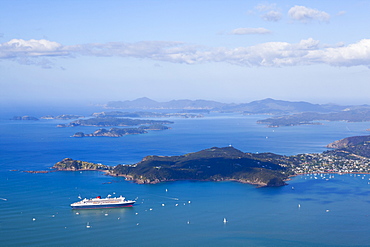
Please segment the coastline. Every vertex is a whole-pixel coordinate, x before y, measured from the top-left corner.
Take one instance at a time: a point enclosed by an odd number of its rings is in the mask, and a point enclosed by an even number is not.
[[[236,182],[256,186],[256,188],[271,187],[279,187],[289,185],[288,182],[280,186],[268,186],[267,183],[253,182],[245,180],[239,179],[215,179],[217,180],[209,179],[171,179],[161,180],[157,179],[153,181],[146,179],[134,179],[132,175],[115,174],[111,174],[111,170],[89,169],[54,169],[50,170],[28,170],[24,171],[16,170],[10,170],[12,171],[16,171],[33,174],[43,174],[61,171],[68,171],[72,172],[85,171],[97,171],[102,172],[105,176],[120,177],[124,177],[126,181],[130,181],[136,184],[156,184],[168,182],[185,181],[213,182]],[[288,179],[282,180],[285,182],[290,181],[294,177],[308,175],[331,174],[342,175],[349,174],[366,175],[370,175],[370,173],[366,172],[361,173],[361,172],[317,172],[313,173],[301,173],[288,176]]]
[[[190,181],[209,182],[238,182],[240,183],[254,185],[258,187],[267,187],[267,183],[263,183],[251,182],[246,180],[230,179],[219,179],[215,180],[209,179],[176,179],[158,180],[153,181],[141,179],[134,179],[131,175],[107,174],[105,174],[109,176],[122,177],[126,178],[126,180],[131,181],[137,184],[155,184],[167,182],[186,181]],[[110,171],[106,172],[109,173],[109,172]]]
[[[339,175],[350,174],[363,174],[370,175],[370,173],[368,172],[316,172],[312,173],[301,173],[293,175],[289,175],[289,177],[294,177],[302,175],[302,176],[304,175],[308,175],[313,174],[311,175],[318,174],[335,174]]]
[[[111,170],[91,169],[54,169],[50,170],[38,170],[40,171],[34,170],[21,171],[17,170],[10,170],[12,171],[16,171],[33,174],[43,174],[61,171],[75,172],[82,171],[97,171],[101,172],[105,175],[107,176],[118,177],[124,177],[126,181],[130,181],[137,184],[156,184],[168,182],[185,181],[189,181],[210,182],[236,182],[245,184],[249,184],[257,187],[258,188],[267,187],[271,187],[273,186],[268,186],[267,183],[255,182],[239,179],[215,179],[217,180],[211,179],[173,179],[161,180],[157,179],[153,181],[151,181],[148,179],[134,179],[133,176],[129,175],[117,174],[113,174],[112,175]],[[291,180],[289,179],[285,180],[283,182]],[[281,186],[284,186],[289,184],[285,184]]]

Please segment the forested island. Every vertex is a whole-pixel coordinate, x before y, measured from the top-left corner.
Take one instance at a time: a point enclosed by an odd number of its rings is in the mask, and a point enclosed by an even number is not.
[[[179,156],[148,156],[144,158],[138,163],[129,165],[119,165],[112,167],[81,161],[76,161],[68,158],[54,165],[52,169],[61,170],[102,170],[113,176],[122,176],[137,183],[157,183],[169,181],[186,180],[213,181],[235,181],[269,187],[280,186],[285,185],[290,176],[309,173],[370,173],[370,136],[363,136],[359,137],[351,137],[329,144],[328,147],[337,147],[336,149],[314,154],[300,154],[291,156],[287,156],[270,153],[245,153],[231,146],[221,148],[215,147]]]
[[[154,125],[145,126],[141,126],[137,128],[112,128],[108,130],[103,128],[95,131],[93,133],[87,134],[80,132],[75,133],[72,137],[96,137],[100,136],[109,137],[121,137],[127,135],[139,134],[143,134],[148,133],[147,130],[163,130],[170,129],[170,128],[164,125],[158,124],[152,124]]]
[[[80,161],[76,161],[67,158],[62,161],[55,164],[52,169],[63,170],[86,170],[88,163],[91,170],[105,170],[109,175],[116,176],[122,176],[137,183],[156,183],[168,181],[187,180],[214,181],[236,181],[264,186],[280,186],[285,185],[285,180],[289,177],[285,174],[286,168],[274,163],[251,158],[246,154],[232,147],[219,148],[216,147],[204,150],[179,156],[148,156],[142,159],[139,163],[130,165],[118,165],[114,167],[103,167],[100,165],[95,166],[91,163]]]

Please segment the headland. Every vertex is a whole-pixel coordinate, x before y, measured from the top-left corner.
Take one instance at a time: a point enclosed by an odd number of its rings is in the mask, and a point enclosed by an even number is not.
[[[281,155],[270,153],[245,153],[231,146],[222,148],[214,147],[196,152],[177,156],[148,156],[144,158],[138,163],[129,165],[106,166],[101,164],[96,164],[88,162],[74,160],[67,158],[55,164],[52,168],[56,170],[66,170],[70,171],[87,170],[94,170],[103,171],[112,176],[121,176],[136,183],[143,184],[153,184],[162,182],[184,180],[211,181],[234,181],[256,185],[260,187],[274,187],[286,185],[286,181],[292,176],[310,173],[370,173],[370,147],[368,139],[370,140],[370,136],[365,137],[347,138],[340,141],[352,144],[345,147],[314,154],[301,154],[289,156]]]

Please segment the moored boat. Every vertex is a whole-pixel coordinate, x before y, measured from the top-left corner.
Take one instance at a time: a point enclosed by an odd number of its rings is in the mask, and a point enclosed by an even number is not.
[[[132,200],[126,200],[125,197],[119,196],[121,197],[111,197],[109,196],[105,198],[101,198],[99,195],[98,197],[89,199],[84,199],[80,201],[71,204],[70,206],[74,209],[88,209],[107,208],[111,208],[128,207],[132,207],[133,205],[136,201]]]

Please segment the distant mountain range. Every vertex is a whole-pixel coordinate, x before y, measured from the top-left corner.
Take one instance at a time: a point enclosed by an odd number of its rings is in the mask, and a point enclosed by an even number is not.
[[[352,110],[362,108],[366,108],[370,109],[370,105],[354,106],[343,106],[332,104],[314,104],[307,102],[299,101],[301,102],[296,102],[277,100],[269,98],[257,101],[253,101],[249,103],[233,104],[223,103],[214,101],[204,100],[173,100],[166,102],[159,102],[145,97],[133,100],[119,101],[112,101],[107,103],[106,107],[112,109],[169,109],[191,111],[198,111],[202,110],[207,111],[232,112],[241,112],[247,114],[286,114],[308,112],[326,113],[333,112],[337,112],[347,110]]]
[[[191,109],[198,109],[211,110],[221,108],[227,104],[222,103],[214,101],[202,100],[174,100],[167,102],[158,102],[148,98],[144,97],[140,98],[130,101],[131,100],[121,101],[113,101],[109,102],[106,106],[107,108],[122,109]]]

